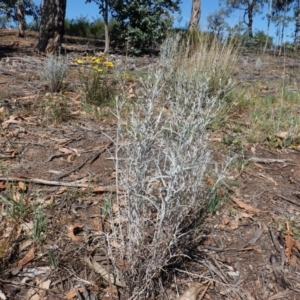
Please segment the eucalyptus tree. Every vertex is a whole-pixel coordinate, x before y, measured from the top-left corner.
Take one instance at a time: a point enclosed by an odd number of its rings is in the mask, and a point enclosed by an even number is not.
[[[64,33],[64,23],[66,11],[66,6],[67,0],[43,0],[41,8],[41,22],[38,42],[35,48],[36,51],[40,52],[44,52],[49,49],[49,52],[58,51],[61,45]]]
[[[40,16],[39,8],[35,3],[33,0],[4,0],[0,1],[0,14],[4,15],[5,16],[7,20],[12,20],[18,23],[19,33],[19,37],[24,37],[26,26],[26,16],[31,16],[36,20],[38,20]]]
[[[139,54],[142,52],[151,52],[155,46],[161,42],[165,37],[168,31],[172,26],[173,21],[172,14],[180,10],[180,6],[181,0],[148,0],[144,1],[140,0],[108,0],[109,9],[112,16],[117,22],[115,29],[115,38],[120,46],[124,48],[129,52]]]
[[[192,4],[191,13],[189,24],[189,30],[193,29],[191,28],[196,28],[198,27],[201,15],[201,0],[192,0]]]
[[[228,28],[228,24],[226,23],[226,19],[229,15],[228,10],[221,8],[221,9],[212,13],[207,16],[207,24],[208,30],[214,34],[217,38],[221,40],[223,39],[226,28]]]
[[[272,3],[272,21],[274,22],[277,29],[277,35],[279,36],[280,40],[279,42],[280,46],[279,54],[281,54],[282,46],[284,44],[284,40],[285,28],[287,28],[290,23],[294,18],[288,15],[288,13],[292,8],[292,7],[295,2],[295,0],[273,0]],[[297,18],[295,24],[295,36],[296,38],[297,26]]]
[[[99,7],[99,11],[102,16],[104,21],[105,37],[105,46],[104,53],[108,53],[109,51],[110,38],[109,33],[108,25],[109,11],[109,0],[86,0],[86,3],[95,2]]]
[[[248,36],[253,39],[253,19],[255,15],[256,14],[261,13],[265,4],[267,0],[225,0],[226,3],[225,3],[228,8],[230,12],[232,12],[236,10],[240,10],[243,11],[243,21],[246,25],[248,29]]]

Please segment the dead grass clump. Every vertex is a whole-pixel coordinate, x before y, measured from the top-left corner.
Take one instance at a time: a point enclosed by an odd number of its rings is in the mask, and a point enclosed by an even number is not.
[[[118,135],[116,156],[117,182],[124,193],[123,198],[118,197],[119,208],[116,217],[116,209],[110,211],[112,233],[107,235],[108,245],[113,241],[118,243],[117,251],[109,248],[109,256],[115,268],[116,276],[125,284],[130,299],[144,299],[163,292],[163,278],[168,277],[168,270],[175,265],[179,266],[183,259],[188,257],[199,241],[193,238],[196,229],[200,228],[207,206],[203,182],[210,160],[210,155],[205,138],[207,126],[215,116],[225,94],[231,89],[230,73],[227,74],[228,80],[223,80],[220,73],[230,69],[233,59],[230,55],[230,50],[223,48],[223,52],[227,53],[227,66],[219,48],[201,49],[189,58],[179,44],[180,37],[176,36],[167,39],[161,50],[161,66],[141,80],[141,88],[136,103],[131,110],[124,126],[122,108],[125,107],[126,97],[120,97],[117,102]],[[210,67],[202,62],[206,60],[215,63]],[[212,80],[219,83],[211,86]],[[118,156],[122,152],[122,161]],[[118,267],[122,261],[123,267]]]
[[[62,57],[57,57],[53,55],[48,55],[45,59],[39,69],[38,72],[39,75],[41,80],[45,83],[47,87],[49,92],[59,92],[63,86],[63,82],[66,77],[68,70],[68,60]]]
[[[210,93],[218,92],[222,86],[228,84],[231,79],[236,66],[236,64],[238,53],[238,46],[237,46],[229,40],[222,43],[217,36],[210,34],[202,33],[197,30],[193,30],[180,41],[180,48],[177,54],[179,58],[177,61],[179,67],[184,69],[189,70],[193,73],[195,66],[199,69],[208,80],[209,88]]]

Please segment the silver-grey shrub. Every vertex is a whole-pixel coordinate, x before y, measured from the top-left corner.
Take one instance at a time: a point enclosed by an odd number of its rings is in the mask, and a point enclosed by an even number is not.
[[[211,75],[199,67],[199,63],[191,64],[186,69],[183,63],[178,64],[180,39],[176,36],[167,40],[161,49],[160,62],[154,72],[149,72],[147,77],[140,80],[141,85],[136,103],[124,120],[121,109],[126,101],[125,96],[117,100],[118,138],[117,165],[118,183],[120,190],[124,188],[125,205],[124,209],[120,209],[118,219],[123,222],[113,222],[113,232],[106,238],[117,240],[121,246],[117,252],[110,249],[111,261],[124,261],[130,268],[125,271],[116,267],[117,276],[126,284],[131,299],[145,299],[156,293],[161,285],[161,275],[166,273],[168,266],[180,261],[183,257],[187,256],[191,246],[191,235],[195,229],[195,224],[203,217],[206,205],[205,201],[203,179],[211,158],[206,139],[207,126],[217,113],[223,95],[232,87],[230,81],[224,83],[220,81],[218,89],[212,94],[209,85]],[[118,195],[118,201],[122,200]]]
[[[50,92],[57,92],[61,89],[63,80],[65,79],[68,71],[68,63],[67,58],[65,58],[61,56],[57,57],[54,55],[48,55],[42,63],[38,71],[38,74],[41,80],[47,85],[49,93]]]

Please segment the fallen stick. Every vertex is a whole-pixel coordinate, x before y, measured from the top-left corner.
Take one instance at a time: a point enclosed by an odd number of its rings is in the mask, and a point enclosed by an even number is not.
[[[92,186],[89,184],[79,183],[75,181],[74,182],[70,182],[52,181],[35,178],[31,178],[13,177],[0,177],[0,181],[11,181],[13,182],[18,181],[30,183],[35,183],[44,185],[57,186],[78,187],[85,188],[89,188]],[[110,185],[108,186],[98,186],[93,188],[94,193],[95,192],[116,192],[124,189],[120,187],[119,188],[115,185]]]
[[[282,195],[276,193],[277,196],[282,199],[296,206],[300,207],[300,203],[298,203],[294,201],[293,200],[286,197]]]
[[[291,162],[291,160],[287,159],[276,159],[264,158],[253,157],[249,158],[249,161],[257,163],[282,163]]]

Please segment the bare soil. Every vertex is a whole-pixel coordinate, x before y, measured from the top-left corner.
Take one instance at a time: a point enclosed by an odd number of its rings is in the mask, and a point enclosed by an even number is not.
[[[105,246],[90,237],[104,231],[106,226],[101,210],[106,200],[115,190],[115,169],[111,156],[115,148],[108,137],[114,137],[115,131],[114,119],[105,113],[106,108],[100,107],[104,115],[100,120],[80,109],[81,94],[78,89],[79,83],[75,80],[76,66],[71,66],[72,70],[68,78],[69,84],[66,94],[71,117],[61,122],[51,122],[44,116],[42,107],[47,89],[38,77],[36,67],[44,58],[33,53],[33,48],[37,41],[37,34],[28,32],[24,39],[18,37],[15,30],[0,30],[0,133],[0,194],[17,200],[21,197],[30,209],[20,223],[13,221],[6,215],[4,203],[0,202],[0,299],[93,299],[122,298],[122,288],[115,294],[113,289],[83,261],[84,257],[94,256],[105,268],[109,269]],[[243,168],[232,169],[226,181],[229,198],[215,213],[206,218],[202,234],[205,238],[198,248],[199,255],[186,264],[186,270],[175,275],[174,281],[166,290],[170,299],[175,299],[177,293],[182,294],[191,282],[200,282],[205,288],[201,299],[300,299],[300,152],[296,150],[268,149],[263,142],[256,144],[245,144],[244,158],[247,162]],[[284,75],[289,77],[291,91],[298,82],[292,70],[300,63],[292,58],[265,55],[263,65],[256,64],[258,55],[249,53],[240,58],[237,79],[241,84],[261,82],[268,85],[268,89],[260,89],[259,93],[277,94]],[[32,239],[33,204],[36,200],[41,204],[47,217],[46,236],[36,243]],[[231,133],[229,124],[221,132],[210,132],[212,143],[211,147],[215,158],[220,164],[226,147],[219,137]],[[90,50],[99,51],[99,47],[65,43],[70,59]],[[155,58],[130,58],[130,62],[136,70],[155,62]],[[116,60],[120,57],[112,54],[110,58]],[[241,114],[239,120],[246,123]],[[1,292],[7,297],[1,298]]]

